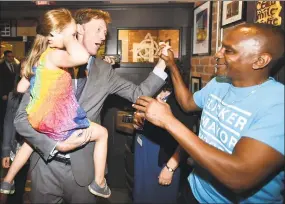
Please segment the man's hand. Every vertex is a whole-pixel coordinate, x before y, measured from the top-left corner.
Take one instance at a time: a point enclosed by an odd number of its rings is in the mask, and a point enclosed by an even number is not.
[[[168,56],[164,55],[163,51],[160,56],[160,58],[162,58],[165,62],[167,67],[171,70],[173,66],[176,66],[173,52],[171,49],[167,49]]]
[[[166,167],[164,167],[161,171],[161,172],[158,178],[160,180],[158,181],[160,185],[165,185],[167,186],[171,184],[174,172],[172,172],[168,171]]]
[[[2,98],[2,100],[6,101],[8,98],[8,96],[7,95],[3,95]]]
[[[147,120],[157,126],[164,128],[170,118],[174,117],[172,113],[169,105],[158,98],[154,99],[150,97],[144,96],[142,96],[137,99],[136,104],[133,104],[133,107],[139,111],[140,111],[145,114],[144,115]]]
[[[164,42],[160,42],[159,45],[159,49],[157,53],[158,56],[161,56],[163,54],[166,56],[168,56],[167,50],[171,48],[170,46],[165,44]],[[158,62],[155,67],[158,68],[162,69],[164,72],[165,67],[166,69],[166,64],[164,60],[161,58],[159,58]]]
[[[2,160],[2,167],[5,168],[9,168],[10,166],[10,157],[3,157]]]
[[[144,113],[136,112],[135,111],[133,118],[133,125],[135,129],[139,130],[143,129],[144,122],[145,118],[144,117]]]
[[[64,141],[60,142],[57,143],[56,148],[58,151],[63,152],[67,152],[75,149],[84,145],[90,141],[91,135],[91,131],[88,131],[78,130],[74,132],[69,138]]]
[[[115,63],[115,59],[114,58],[109,56],[105,56],[103,59],[103,60],[112,65],[116,64]]]

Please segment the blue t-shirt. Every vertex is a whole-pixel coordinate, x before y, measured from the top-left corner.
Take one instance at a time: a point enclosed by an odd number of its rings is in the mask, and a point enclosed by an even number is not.
[[[219,83],[214,78],[201,90],[194,94],[194,100],[197,105],[203,109],[200,126],[199,138],[211,145],[225,152],[231,154],[235,146],[242,136],[246,136],[255,139],[268,145],[284,155],[284,85],[276,81],[272,78],[260,85],[249,87],[235,87],[228,83]],[[228,193],[225,193],[225,187],[212,176],[201,168],[197,167],[188,178],[191,188],[196,199],[202,203],[226,203],[233,202]],[[239,198],[239,202],[252,203],[283,203],[283,198],[281,193],[284,189],[284,171],[282,171],[267,183],[257,192],[246,198]]]

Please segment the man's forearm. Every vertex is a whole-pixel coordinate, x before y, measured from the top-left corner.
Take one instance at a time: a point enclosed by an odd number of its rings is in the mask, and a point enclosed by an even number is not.
[[[174,64],[175,65],[171,65],[170,71],[171,75],[171,77],[174,88],[175,95],[178,102],[180,106],[183,110],[187,112],[190,111],[195,111],[191,107],[190,105],[192,104],[189,102],[193,100],[193,94],[190,92],[189,91],[185,84],[179,71],[176,65]]]
[[[174,153],[168,161],[167,163],[168,164],[166,165],[174,170],[179,166],[180,158],[180,146],[178,146],[175,151]]]
[[[2,149],[1,153],[2,158],[7,157],[9,157],[10,156],[11,146],[12,135],[12,131],[6,131],[12,127],[8,126],[10,127],[5,127],[6,123],[4,121],[3,130],[3,136]],[[4,120],[6,119],[5,117]]]
[[[51,151],[52,151],[56,144],[56,141],[53,140],[49,138],[45,135],[40,133],[33,129],[28,120],[26,111],[26,107],[29,102],[29,93],[25,93],[23,97],[15,118],[14,123],[17,132],[21,135],[26,138],[26,139],[34,148],[45,160],[49,159]]]
[[[50,158],[50,155],[56,144],[56,141],[53,140],[49,138],[45,135],[38,132],[33,129],[30,124],[26,121],[14,121],[14,124],[17,131],[21,136],[25,137],[25,138],[44,159],[47,160]]]

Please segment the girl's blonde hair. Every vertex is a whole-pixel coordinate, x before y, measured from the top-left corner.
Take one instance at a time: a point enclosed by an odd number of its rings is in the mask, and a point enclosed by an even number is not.
[[[27,58],[26,63],[24,67],[23,73],[25,77],[29,79],[33,74],[32,69],[33,66],[38,62],[40,57],[45,50],[47,49],[48,45],[48,37],[52,31],[55,31],[60,32],[70,23],[74,20],[70,11],[66,9],[55,9],[49,11],[44,14],[43,18],[38,26],[36,30],[37,34],[32,47]]]

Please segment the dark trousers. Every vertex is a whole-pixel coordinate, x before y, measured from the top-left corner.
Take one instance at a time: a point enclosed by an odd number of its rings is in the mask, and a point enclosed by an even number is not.
[[[2,98],[0,98],[1,102],[0,100],[0,140],[2,143],[3,137],[3,131],[4,119],[6,111],[7,102],[2,100]]]
[[[7,203],[10,204],[23,204],[24,202],[23,196],[25,192],[25,186],[27,178],[27,176],[29,168],[29,164],[26,164],[19,172],[16,176],[15,179],[15,193],[11,195],[7,196]]]
[[[158,177],[163,167],[158,165],[158,160],[159,156],[160,146],[152,141],[146,137],[140,134],[136,136],[135,147],[134,172],[134,185],[133,196],[135,204],[173,204],[177,202],[177,198],[178,194],[180,177],[180,167],[174,173],[171,185],[167,186],[163,186],[158,183]],[[138,136],[142,141],[141,146],[138,142]]]
[[[187,181],[183,187],[181,191],[181,194],[178,200],[178,204],[199,204],[199,203],[194,196],[190,187],[189,183]]]

